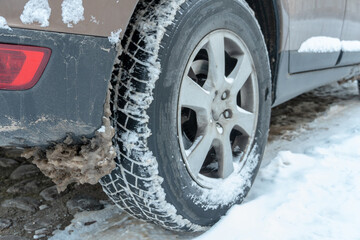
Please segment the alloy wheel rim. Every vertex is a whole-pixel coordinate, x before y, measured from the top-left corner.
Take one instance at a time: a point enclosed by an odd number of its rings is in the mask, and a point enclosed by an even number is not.
[[[258,117],[259,103],[259,94],[257,78],[252,57],[249,50],[243,40],[232,31],[221,29],[210,33],[202,39],[193,52],[188,62],[183,76],[178,99],[178,126],[179,142],[183,159],[188,172],[197,183],[203,187],[210,188],[215,188],[218,181],[229,177],[235,170],[235,164],[244,164],[244,160],[254,140]]]

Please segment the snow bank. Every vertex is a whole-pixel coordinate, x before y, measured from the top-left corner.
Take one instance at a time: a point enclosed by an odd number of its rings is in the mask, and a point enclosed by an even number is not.
[[[223,219],[210,230],[195,240],[242,239],[266,239],[270,240],[307,239],[327,240],[332,239],[360,239],[360,232],[357,228],[360,224],[360,131],[360,102],[354,100],[343,106],[335,105],[323,116],[314,121],[307,132],[303,132],[294,141],[279,140],[272,143],[268,147],[267,151],[274,151],[270,148],[282,149],[273,160],[264,160],[270,164],[261,168],[257,179],[249,195],[244,204],[234,206]]]
[[[298,52],[303,53],[327,53],[338,52],[341,50],[345,52],[359,52],[360,50],[360,41],[339,41],[341,40],[337,38],[325,37],[321,36],[319,37],[313,37],[307,40],[301,45],[299,50],[298,51]]]
[[[45,27],[49,26],[49,20],[51,13],[51,9],[47,0],[29,0],[26,4],[24,8],[23,12],[20,17],[22,23],[27,24],[35,23],[35,22],[39,23],[41,27]]]
[[[11,30],[11,29],[8,25],[6,19],[4,17],[0,16],[0,29],[2,29]]]
[[[64,0],[61,6],[62,6],[62,19],[65,24],[67,24],[68,27],[71,28],[73,27],[73,24],[76,24],[84,20],[84,9],[82,0]]]

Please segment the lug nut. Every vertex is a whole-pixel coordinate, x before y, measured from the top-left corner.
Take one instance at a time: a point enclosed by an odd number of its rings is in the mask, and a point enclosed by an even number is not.
[[[228,119],[232,117],[232,113],[231,110],[225,110],[223,114],[226,119]]]
[[[223,134],[224,130],[222,126],[218,123],[216,123],[216,128],[219,134]]]
[[[221,98],[222,100],[226,100],[229,96],[229,91],[225,91],[222,95]]]

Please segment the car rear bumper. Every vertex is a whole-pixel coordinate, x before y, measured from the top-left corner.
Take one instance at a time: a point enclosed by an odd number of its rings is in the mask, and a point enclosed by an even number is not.
[[[105,37],[99,37],[19,29],[14,28],[10,31],[0,29],[0,43],[5,43],[46,47],[51,49],[52,53],[47,66],[39,81],[33,88],[23,91],[16,91],[0,90],[0,147],[17,146],[21,147],[40,146],[46,146],[53,142],[62,141],[69,133],[76,139],[83,137],[92,137],[94,133],[102,124],[103,108],[106,98],[108,83],[110,79],[114,61],[116,54],[116,50]]]

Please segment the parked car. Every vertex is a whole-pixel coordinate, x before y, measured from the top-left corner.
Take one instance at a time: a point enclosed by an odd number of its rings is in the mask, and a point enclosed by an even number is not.
[[[357,0],[272,0],[122,0],[114,1],[78,0],[74,1],[18,0],[0,1],[0,147],[20,147],[28,150],[26,156],[31,156],[42,171],[53,179],[63,189],[70,182],[96,182],[99,178],[105,192],[120,207],[135,216],[173,230],[198,231],[214,225],[234,204],[241,203],[249,191],[259,168],[268,136],[271,108],[305,92],[333,81],[355,79],[360,75],[360,5]]]

